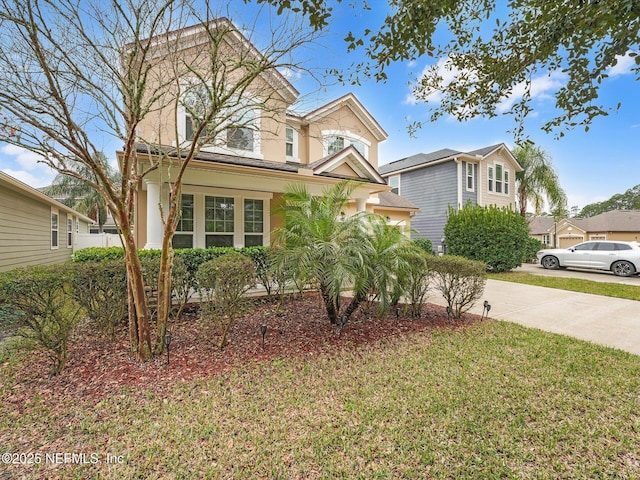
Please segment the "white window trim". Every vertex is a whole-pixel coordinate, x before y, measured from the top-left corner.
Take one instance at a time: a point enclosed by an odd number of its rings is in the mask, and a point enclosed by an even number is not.
[[[371,146],[371,142],[361,136],[351,132],[347,130],[322,130],[321,133],[322,137],[323,149],[323,156],[328,156],[328,137],[339,136],[343,137],[345,141],[354,140],[360,142],[364,145],[364,151],[363,156],[367,161],[369,157],[369,150]],[[348,146],[348,145],[345,145],[345,149]],[[351,144],[349,141],[349,146]]]
[[[69,216],[67,218],[66,240],[67,244],[67,248],[72,248],[73,246],[73,220],[74,219]]]
[[[395,174],[397,175],[392,175],[388,177],[388,185],[391,186],[391,180],[392,178],[395,179],[397,178],[398,182],[397,190],[398,190],[397,194],[400,195],[401,195],[401,175],[399,174]]]
[[[50,218],[50,247],[53,251],[59,249],[60,241],[60,217],[58,209],[53,209],[52,207]],[[56,232],[56,241],[57,245],[53,246],[53,232]],[[54,214],[56,217],[56,222],[57,224],[55,230],[53,223],[53,218]]]
[[[487,168],[487,191],[490,193],[495,193],[494,188],[495,190],[495,170],[493,165],[488,165]]]
[[[475,176],[476,169],[475,164],[468,162],[466,162],[465,181],[465,187],[467,192],[475,192]],[[472,181],[472,185],[470,189],[469,187],[469,178],[471,178]],[[471,176],[469,176],[469,167],[471,167]]]
[[[510,196],[511,186],[511,171],[505,167],[504,163],[500,162],[494,162],[493,164],[487,165],[487,191],[495,195],[505,196],[506,197]],[[502,178],[498,180],[497,173],[497,166],[501,166],[502,170]],[[493,173],[493,184],[491,189],[489,174],[491,170]],[[503,188],[501,192],[497,192],[497,188],[496,187],[499,180]]]
[[[251,151],[230,148],[226,146],[226,129],[223,129],[214,139],[215,144],[206,144],[202,146],[201,151],[213,153],[218,153],[257,159],[265,159],[262,153],[261,136],[261,116],[259,108],[253,106],[254,126],[252,129],[254,149]],[[178,102],[176,118],[177,122],[178,140],[181,145],[188,145],[192,142],[186,139],[186,110],[182,104]],[[181,80],[181,94],[183,94],[189,85],[189,81]]]
[[[291,125],[286,125],[285,130],[285,151],[286,161],[296,163],[300,163],[299,152],[299,131]],[[286,130],[290,128],[293,132],[293,142],[292,140],[293,148],[293,156],[286,155],[286,144],[289,143],[286,138]]]
[[[194,215],[193,248],[205,248],[206,242],[206,235],[211,233],[205,232],[205,196],[214,197],[232,197],[234,200],[234,221],[233,246],[237,248],[244,248],[244,200],[263,200],[263,246],[269,246],[271,242],[270,234],[271,230],[270,220],[271,214],[271,200],[274,194],[267,192],[244,192],[233,189],[218,188],[212,187],[184,186],[182,192],[184,194],[194,195]]]

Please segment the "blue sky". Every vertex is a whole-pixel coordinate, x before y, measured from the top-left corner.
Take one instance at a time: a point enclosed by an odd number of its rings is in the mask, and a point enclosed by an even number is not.
[[[531,140],[546,150],[552,158],[562,185],[568,196],[568,206],[580,206],[607,199],[640,183],[640,97],[635,76],[629,72],[629,65],[624,59],[601,89],[600,96],[604,104],[615,106],[619,100],[623,104],[618,112],[595,120],[589,131],[575,130],[566,131],[563,138],[556,140],[553,135],[544,133],[539,127],[554,115],[553,93],[564,80],[561,76],[541,76],[535,79],[536,85],[534,103],[535,115],[527,121],[527,132]],[[406,133],[409,121],[427,121],[427,107],[412,100],[410,85],[424,68],[438,61],[430,56],[411,62],[394,64],[388,71],[389,80],[382,85],[371,81],[360,86],[334,85],[319,90],[318,85],[307,78],[292,76],[291,81],[300,92],[303,100],[303,109],[308,110],[350,92],[354,93],[388,133],[389,137],[380,147],[380,160],[384,164],[413,154],[447,148],[466,151],[502,142],[513,147],[513,136],[508,132],[513,126],[513,119],[504,116],[489,120],[480,118],[463,123],[444,118],[435,123],[428,123],[412,138]],[[343,38],[350,29],[357,30],[381,21],[386,11],[386,2],[370,2],[374,9],[369,12],[356,11],[343,4],[335,14],[329,29],[319,41],[315,52],[304,57],[313,58],[315,68],[344,68],[362,59],[356,54],[347,54]],[[37,157],[14,147],[0,144],[0,169],[34,187],[48,185],[55,174],[37,162]],[[105,139],[104,148],[108,157],[113,157],[118,144]]]

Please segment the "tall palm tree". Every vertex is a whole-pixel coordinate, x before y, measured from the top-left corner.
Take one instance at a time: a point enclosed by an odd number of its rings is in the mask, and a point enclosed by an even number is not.
[[[523,146],[518,146],[513,150],[514,155],[523,169],[521,172],[516,173],[517,193],[520,214],[525,218],[529,201],[533,204],[537,216],[541,213],[546,198],[551,209],[566,208],[567,199],[564,190],[561,188],[557,174],[553,168],[550,156],[540,147],[536,146],[532,143],[527,143]]]
[[[88,216],[98,223],[100,233],[102,230],[107,218],[107,209],[103,198],[93,187],[73,176],[62,174],[58,174],[46,191],[47,195],[63,197],[60,201],[66,205]],[[120,173],[114,170],[109,163],[107,157],[102,153],[98,153],[97,158],[103,165],[114,185],[119,185]],[[92,178],[93,175],[85,164],[78,162],[71,167],[83,178]]]

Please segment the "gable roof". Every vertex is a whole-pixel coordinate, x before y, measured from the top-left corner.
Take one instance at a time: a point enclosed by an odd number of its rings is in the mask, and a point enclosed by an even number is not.
[[[362,178],[365,178],[375,183],[386,184],[386,182],[375,169],[362,155],[355,147],[350,145],[342,150],[318,160],[308,165],[308,168],[312,169],[315,174],[329,173],[336,168],[346,163],[348,166]]]
[[[412,202],[407,199],[392,192],[379,192],[378,194],[379,202],[377,206],[380,207],[399,209],[419,210],[419,207]]]
[[[95,223],[92,219],[61,203],[48,196],[36,189],[5,173],[0,170],[0,184],[9,189],[52,206],[53,207],[71,214],[81,219],[86,222],[91,224]]]
[[[589,232],[636,232],[640,231],[640,210],[613,210],[592,217],[582,218],[572,218],[568,221],[577,227]]]
[[[232,165],[260,169],[293,173],[297,173],[301,170],[311,170],[314,175],[337,178],[344,178],[344,176],[332,173],[332,170],[345,163],[346,163],[361,176],[360,180],[370,183],[386,185],[385,181],[352,145],[341,151],[312,163],[308,165],[303,165],[296,163],[284,163],[210,152],[200,151],[193,160],[215,164]],[[155,146],[139,143],[135,145],[137,152],[151,155],[166,155],[170,157],[176,155],[175,147],[169,146]]]
[[[422,167],[430,164],[454,160],[459,157],[476,158],[484,158],[493,153],[499,150],[504,150],[519,169],[522,170],[516,159],[504,143],[501,143],[466,152],[451,149],[447,148],[428,153],[422,153],[400,159],[384,165],[380,166],[379,170],[382,175],[397,173]]]
[[[228,30],[225,34],[230,38],[229,45],[233,46],[232,42],[238,45],[255,58],[259,59],[265,56],[243,35],[241,31],[232,21],[225,17],[220,17],[210,21],[175,30],[166,34],[158,35],[145,40],[151,44],[153,48],[151,58],[158,58],[167,54],[167,50],[163,46],[170,42],[174,42],[174,45],[179,45],[179,50],[184,50],[205,44],[208,36],[201,34],[206,33],[207,29],[223,28]],[[280,71],[274,69],[264,73],[260,76],[282,96],[284,100],[290,104],[296,101],[299,93]]]
[[[550,229],[553,227],[555,222],[553,217],[543,216],[539,216],[533,217],[527,219],[529,230],[531,235],[543,235],[549,233]]]
[[[349,108],[354,114],[371,132],[378,141],[386,140],[388,134],[362,104],[353,93],[349,93],[318,108],[302,116],[303,119],[311,123],[321,119],[329,115],[339,109],[345,107]]]

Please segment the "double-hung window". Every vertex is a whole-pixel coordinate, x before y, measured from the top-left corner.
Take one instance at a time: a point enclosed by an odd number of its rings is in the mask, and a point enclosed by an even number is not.
[[[51,249],[57,249],[58,247],[59,220],[59,216],[57,211],[53,212],[52,210],[51,215]]]
[[[466,187],[467,191],[474,191],[475,187],[475,168],[474,164],[470,163],[466,163]]]
[[[67,248],[72,248],[73,244],[73,240],[72,236],[73,232],[73,219],[68,217],[67,222]]]
[[[235,199],[231,197],[205,196],[205,247],[234,247],[235,218]]]
[[[194,244],[193,235],[194,237],[194,195],[190,194],[182,194],[181,196],[180,207],[181,213],[173,239],[172,244],[174,248],[193,248]]]
[[[510,172],[504,168],[502,164],[497,163],[487,167],[487,187],[489,192],[508,195],[510,191]]]
[[[245,247],[256,246],[263,246],[264,221],[264,201],[256,199],[244,199],[244,243]]]
[[[392,187],[392,188],[391,192],[400,195],[400,175],[393,175],[388,178],[388,185]]]

